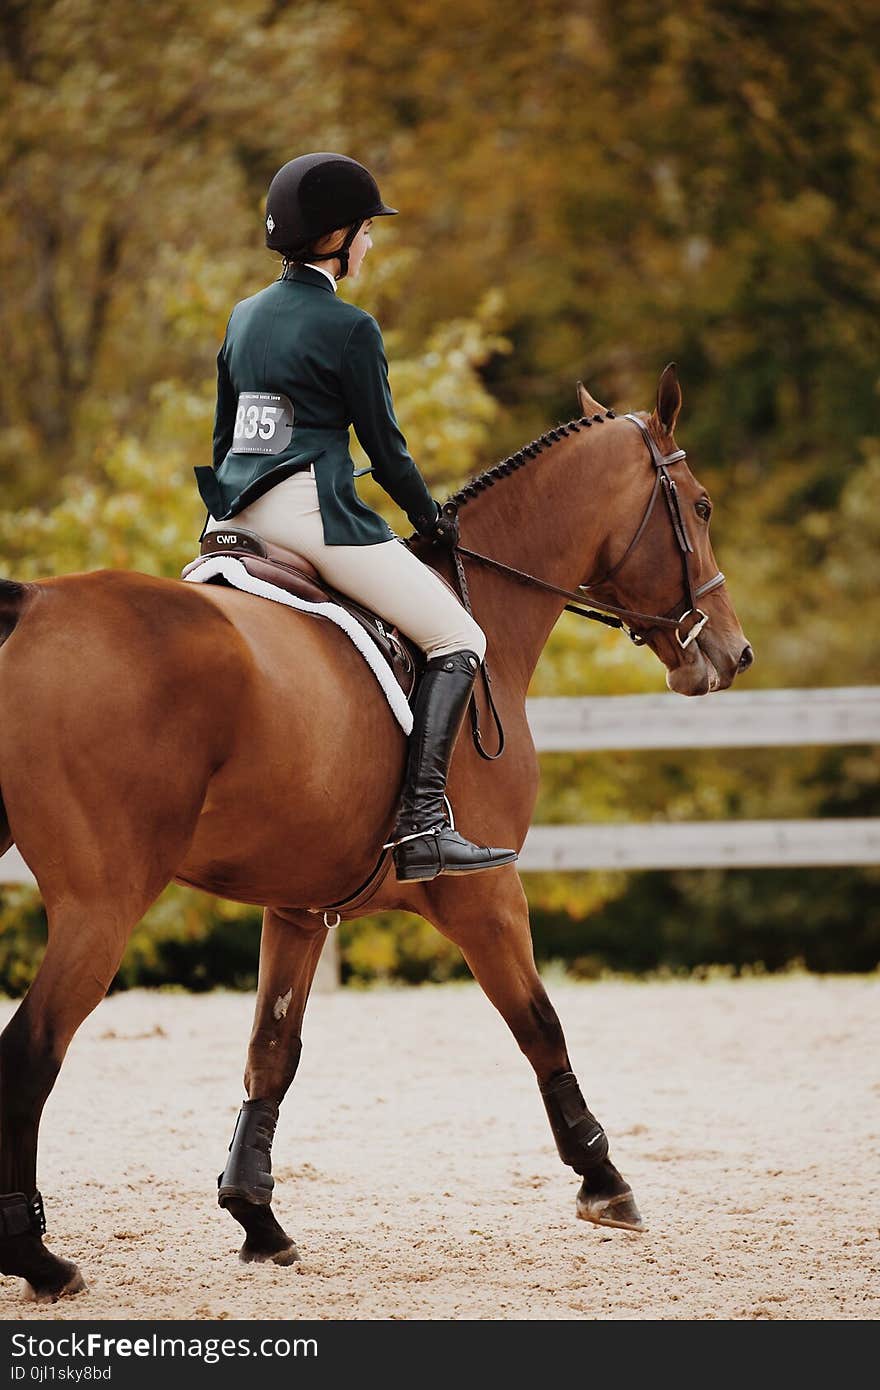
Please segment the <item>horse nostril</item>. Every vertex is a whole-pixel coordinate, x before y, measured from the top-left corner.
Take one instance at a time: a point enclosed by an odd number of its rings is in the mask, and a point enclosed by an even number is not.
[[[742,673],[750,668],[754,661],[754,653],[750,645],[747,644],[742,653],[738,665],[738,672]]]

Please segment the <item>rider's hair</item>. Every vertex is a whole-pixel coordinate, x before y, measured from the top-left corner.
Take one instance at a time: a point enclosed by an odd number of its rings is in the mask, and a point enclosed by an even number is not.
[[[285,274],[288,268],[309,263],[324,243],[337,238],[341,232],[344,239],[350,229],[350,225],[338,228],[306,242],[298,243],[281,252],[282,262],[282,274]]]

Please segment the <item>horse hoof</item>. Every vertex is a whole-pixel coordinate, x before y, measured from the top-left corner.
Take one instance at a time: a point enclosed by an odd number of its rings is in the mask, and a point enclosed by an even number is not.
[[[280,1266],[292,1265],[299,1260],[299,1253],[294,1240],[284,1230],[276,1220],[269,1205],[257,1204],[241,1198],[230,1198],[226,1203],[226,1208],[245,1229],[246,1239],[239,1252],[239,1260],[243,1263],[257,1263],[272,1262]]]
[[[61,1282],[35,1286],[26,1279],[22,1280],[23,1291],[26,1299],[40,1304],[53,1303],[64,1296],[77,1294],[86,1290],[85,1282],[79,1270],[75,1265],[70,1265],[66,1278]]]
[[[294,1264],[300,1260],[298,1248],[292,1240],[288,1246],[275,1251],[253,1247],[246,1241],[242,1246],[239,1253],[239,1259],[241,1263],[270,1262],[282,1267]]]
[[[613,1196],[584,1192],[583,1187],[577,1197],[576,1213],[578,1218],[597,1225],[627,1230],[642,1233],[647,1230],[630,1189]]]

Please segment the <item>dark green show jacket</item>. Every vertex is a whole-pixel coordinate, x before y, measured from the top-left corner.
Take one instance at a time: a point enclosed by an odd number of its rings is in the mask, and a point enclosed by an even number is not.
[[[435,516],[437,507],[408,451],[394,413],[381,330],[373,317],[338,297],[324,274],[309,267],[299,267],[234,308],[218,358],[218,391],[213,446],[214,466],[194,469],[202,499],[216,520],[227,520],[292,473],[313,462],[326,545],[380,544],[394,536],[386,522],[357,496],[348,442],[351,423],[371,461],[374,477],[417,527]],[[249,452],[247,448],[265,448],[263,436],[271,433],[276,452]]]

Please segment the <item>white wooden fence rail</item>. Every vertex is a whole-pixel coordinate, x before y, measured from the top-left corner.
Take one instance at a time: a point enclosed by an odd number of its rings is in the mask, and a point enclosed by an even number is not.
[[[671,694],[529,700],[526,709],[539,752],[758,747],[880,743],[880,686],[799,690],[727,691],[708,699],[687,700]],[[533,826],[527,838],[518,864],[523,871],[692,867],[751,867],[872,864],[880,862],[880,818],[862,819],[626,824],[595,823],[573,826]],[[0,883],[33,883],[32,877],[14,848],[0,859]]]
[[[670,694],[529,700],[528,717],[538,751],[650,750],[875,744],[880,741],[880,687],[728,691],[708,699],[683,699]],[[880,818],[782,821],[674,822],[532,826],[517,864],[522,871],[723,867],[796,867],[880,864]]]
[[[743,821],[723,822],[670,822],[643,824],[534,825],[529,832],[517,865],[522,871],[541,870],[637,869],[729,867],[753,868],[860,865],[880,863],[880,819],[845,819],[833,820]]]
[[[708,698],[685,698],[671,694],[537,699],[527,701],[528,717],[537,748],[543,752],[629,749],[718,748],[877,743],[880,739],[880,687],[725,691]]]

